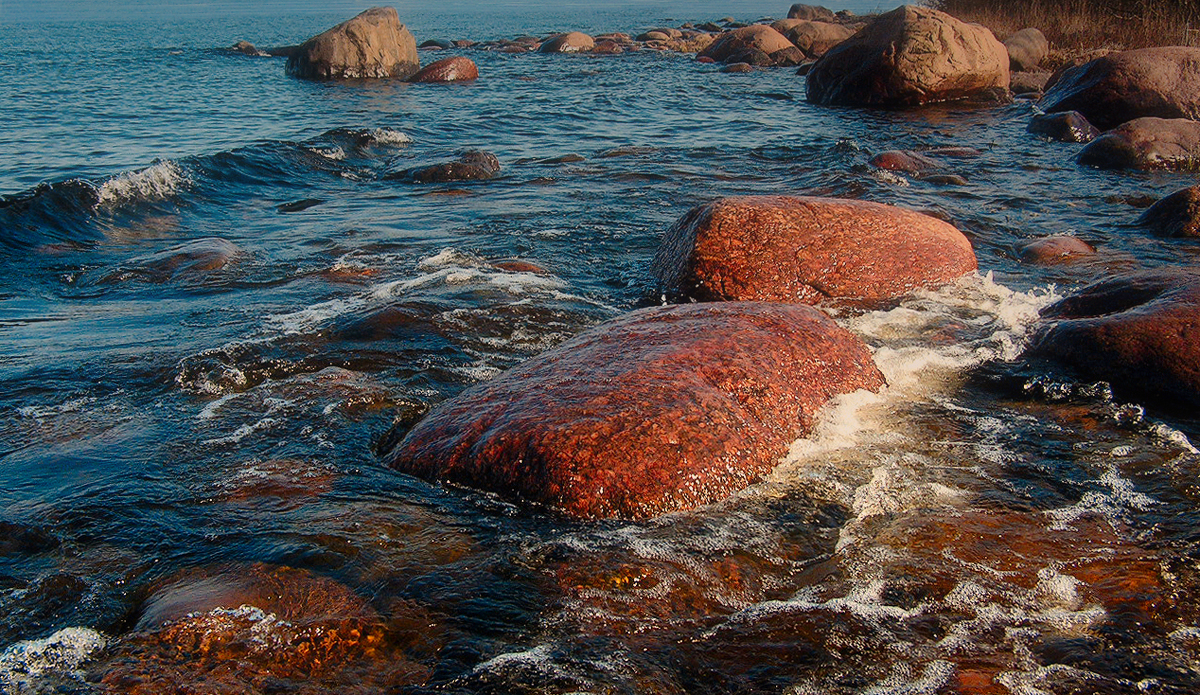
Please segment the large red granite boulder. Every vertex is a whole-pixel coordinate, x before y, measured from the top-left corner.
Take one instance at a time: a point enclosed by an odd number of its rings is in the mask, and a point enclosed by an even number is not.
[[[1054,358],[1072,366],[1087,377],[1109,381],[1118,391],[1175,404],[1200,405],[1200,330],[1200,270],[1170,270],[1139,271],[1116,276],[1093,284],[1043,310],[1043,316],[1056,321],[1039,334],[1030,350],[1029,355]]]
[[[1109,54],[1065,71],[1048,89],[1040,104],[1045,112],[1078,111],[1101,130],[1108,130],[1133,119],[1144,117],[1200,119],[1200,48],[1180,47],[1157,47]]]
[[[978,25],[964,23],[940,11],[916,6],[904,6],[880,16],[853,36],[830,50],[814,65],[807,77],[807,100],[821,104],[859,106],[904,107],[1007,92],[1010,81],[1008,52],[989,30]]]
[[[825,198],[767,196],[724,198],[692,209],[666,233],[650,268],[664,292],[699,300],[750,300],[813,303],[830,298],[867,302],[896,298],[919,288],[942,285],[976,269],[976,259],[969,240],[953,226],[932,217],[879,203]]]
[[[361,78],[407,78],[419,69],[419,60],[415,39],[405,26],[400,23],[396,9],[389,7],[380,7],[370,9],[304,42],[290,54],[287,64],[287,72],[298,77],[313,79]]]
[[[885,383],[864,343],[820,312],[807,306],[761,303],[714,303],[646,308],[597,327],[441,405],[415,427],[386,457],[387,465],[418,477],[493,491],[510,498],[545,504],[572,516],[643,518],[711,503],[749,485],[771,470],[793,441],[811,430],[814,413],[833,396],[861,389],[877,390]]]
[[[439,83],[474,80],[478,78],[478,70],[476,64],[467,57],[457,56],[434,62],[419,71],[408,80],[414,83]]]
[[[1078,163],[1103,169],[1177,170],[1195,170],[1200,168],[1200,122],[1182,118],[1167,119],[1152,117],[1144,117],[1129,121],[1111,130],[1092,141],[1079,152]]]

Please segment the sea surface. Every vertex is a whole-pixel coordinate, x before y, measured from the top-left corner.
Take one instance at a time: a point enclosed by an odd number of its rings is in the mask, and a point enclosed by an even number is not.
[[[1081,285],[1119,270],[1193,264],[1195,242],[1152,238],[1133,223],[1149,202],[1195,182],[1195,174],[1099,172],[1073,163],[1078,147],[1026,134],[1034,104],[892,112],[810,106],[794,69],[725,75],[685,54],[644,51],[604,57],[461,51],[480,66],[474,84],[314,83],[286,77],[283,61],[223,51],[241,38],[262,46],[296,43],[365,9],[366,3],[0,2],[0,692],[155,692],[155,677],[189,692],[620,693],[1192,693],[1200,691],[1200,545],[1198,420],[1114,396],[1108,387],[1019,360],[1044,306]],[[733,194],[810,194],[878,201],[935,214],[966,232],[978,254],[980,273],[872,312],[835,310],[837,320],[871,344],[889,388],[839,398],[764,482],[712,506],[641,522],[576,522],[475,491],[427,483],[387,469],[378,456],[429,407],[605,320],[660,301],[647,270],[662,233],[693,205]],[[688,22],[785,16],[786,2],[448,2],[397,5],[415,37],[480,41],[567,30],[632,32]],[[385,179],[387,173],[452,158],[466,147],[493,151],[504,169],[493,181],[419,185]],[[970,148],[942,158],[953,178],[938,183],[874,170],[866,162],[881,150]],[[1050,234],[1075,234],[1099,248],[1095,258],[1071,265],[1031,266],[1017,260],[1017,245]],[[156,624],[173,586],[192,587],[189,642]],[[291,587],[208,612],[202,596],[267,585]],[[327,623],[354,614],[353,644],[336,652]],[[195,623],[242,636],[219,650]],[[837,4],[861,14],[886,6]],[[425,64],[455,52],[422,52]]]

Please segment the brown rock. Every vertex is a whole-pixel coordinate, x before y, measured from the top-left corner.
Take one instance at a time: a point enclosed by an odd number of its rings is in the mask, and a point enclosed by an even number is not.
[[[720,72],[725,73],[749,73],[754,71],[754,67],[748,63],[741,62],[737,63],[733,63],[726,65],[720,69]]]
[[[884,383],[864,343],[816,310],[798,305],[751,303],[717,303],[643,309],[597,327],[437,407],[385,459],[390,466],[420,477],[490,490],[512,498],[547,504],[571,516],[643,518],[714,502],[750,484],[771,470],[793,440],[811,430],[814,413],[833,396],[863,388],[877,390]]]
[[[784,33],[787,38],[809,58],[818,58],[824,55],[831,49],[853,36],[856,31],[843,25],[825,22],[807,21],[799,24]]]
[[[1081,258],[1094,255],[1096,249],[1083,240],[1071,235],[1056,235],[1030,241],[1020,246],[1018,250],[1018,256],[1022,262],[1037,265],[1054,265],[1073,262]]]
[[[230,47],[230,51],[246,55],[259,57],[268,56],[269,54],[260,50],[250,42],[242,40],[238,40],[234,45]]]
[[[925,215],[877,203],[823,198],[785,197],[733,197],[693,208],[666,233],[650,269],[665,291],[700,300],[752,300],[812,303],[829,297],[855,301],[876,301],[902,296],[917,288],[945,284],[977,268],[970,242],[953,226]]]
[[[749,51],[756,51],[768,56],[786,49],[795,49],[794,45],[783,35],[766,25],[753,25],[725,32],[698,54],[702,57],[710,57],[718,62],[752,62],[741,59],[743,55]]]
[[[1036,69],[1049,55],[1049,43],[1045,36],[1038,28],[1026,28],[1012,34],[1003,42],[1010,58],[1010,71],[1028,71]]]
[[[1040,98],[1052,74],[1046,71],[1012,72],[1010,82],[1010,88],[1013,94],[1030,98]]]
[[[1179,170],[1194,170],[1200,167],[1200,122],[1182,118],[1166,119],[1144,116],[1125,123],[1093,140],[1079,153],[1078,160],[1080,164],[1104,169]]]
[[[589,52],[595,47],[595,40],[590,36],[580,32],[570,32],[550,37],[537,49],[541,53],[566,53]]]
[[[406,180],[418,183],[439,183],[472,180],[484,180],[492,178],[499,173],[501,167],[495,155],[485,151],[472,150],[464,153],[458,160],[409,170],[383,176],[389,180]]]
[[[963,23],[944,13],[927,8],[904,6],[881,16],[849,39],[836,46],[817,61],[807,79],[808,100],[820,104],[901,107],[961,99],[1009,89],[1008,55],[1003,45],[984,27]]]
[[[1200,329],[1200,274],[1195,269],[1181,270],[1170,269],[1137,272],[1116,276],[1093,284],[1043,310],[1043,316],[1057,321],[1037,336],[1029,352],[1030,356],[1049,357],[1070,365],[1090,378],[1107,380],[1116,390],[1170,404],[1184,403],[1194,407],[1200,404],[1200,341],[1194,339]]]
[[[805,4],[794,4],[789,8],[788,18],[792,19],[813,20],[831,22],[836,19],[836,15],[830,10],[822,6],[813,6]]]
[[[476,64],[466,57],[457,56],[437,61],[423,68],[408,80],[414,83],[438,83],[474,80],[478,78],[478,70]]]
[[[1200,48],[1176,47],[1160,47],[1134,50],[1107,55],[1066,71],[1050,87],[1040,103],[1045,112],[1078,111],[1101,130],[1108,130],[1133,119],[1144,117],[1200,119]]]
[[[620,43],[613,40],[602,40],[596,42],[591,52],[598,55],[615,55],[624,53],[626,48]]]
[[[894,150],[881,153],[872,158],[869,163],[873,166],[882,169],[918,174],[942,168],[939,163],[919,153],[909,151]]]
[[[1055,140],[1066,142],[1088,143],[1100,136],[1100,132],[1078,112],[1073,111],[1050,114],[1041,114],[1034,117],[1027,127],[1027,132],[1043,135]]]
[[[1139,224],[1148,228],[1157,235],[1167,237],[1200,237],[1200,184],[1176,192],[1158,201],[1144,212],[1139,220]]]
[[[394,8],[371,8],[355,17],[303,43],[288,59],[287,72],[298,77],[312,79],[408,77],[418,70],[419,64],[415,39],[400,21]]]
[[[652,30],[636,36],[636,40],[641,41],[666,41],[670,40],[671,36],[658,30]]]

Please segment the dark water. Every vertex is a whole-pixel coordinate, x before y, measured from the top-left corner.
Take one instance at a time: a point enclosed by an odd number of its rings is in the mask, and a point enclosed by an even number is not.
[[[1131,224],[1147,201],[1195,182],[1190,175],[1098,173],[1073,164],[1074,145],[1047,143],[1024,133],[1032,105],[890,113],[812,107],[790,69],[727,76],[684,55],[644,52],[604,57],[469,52],[483,77],[470,85],[318,84],[285,78],[282,63],[217,51],[243,37],[263,46],[295,42],[360,10],[331,4],[277,17],[198,4],[167,10],[60,6],[36,11],[4,5],[0,58],[0,488],[0,666],[0,687],[13,692],[92,692],[112,669],[167,674],[176,683],[233,678],[192,653],[128,652],[153,605],[146,598],[179,576],[244,577],[288,567],[370,612],[389,656],[361,650],[233,692],[822,693],[1189,693],[1200,689],[1197,554],[1195,421],[1113,399],[1105,388],[1015,363],[1042,306],[1071,288],[1118,269],[1192,264],[1195,244],[1151,238]],[[693,205],[723,195],[780,193],[862,198],[927,211],[951,221],[973,240],[982,273],[885,311],[838,316],[872,345],[891,385],[881,396],[852,395],[833,405],[815,437],[799,442],[769,480],[715,506],[643,522],[574,523],[467,490],[438,487],[383,468],[376,453],[426,408],[594,324],[657,300],[645,271],[662,232]],[[489,39],[568,28],[627,31],[733,15],[749,22],[787,9],[733,4],[400,9],[418,37]],[[468,146],[496,153],[503,176],[483,183],[415,186],[383,178],[388,172],[447,159]],[[883,149],[973,147],[979,154],[944,160],[967,183],[944,185],[873,172],[865,162]],[[295,650],[299,620],[280,608],[251,603],[204,619],[244,621],[256,639],[239,654],[253,663],[262,644]],[[1020,264],[1012,248],[1028,238],[1073,232],[1101,249],[1095,261],[1046,269]],[[547,273],[504,270],[504,259],[529,260]]]

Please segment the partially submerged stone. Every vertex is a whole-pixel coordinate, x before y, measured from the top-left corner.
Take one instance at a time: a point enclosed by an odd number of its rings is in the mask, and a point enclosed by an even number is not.
[[[893,171],[899,171],[912,174],[919,174],[939,169],[943,166],[936,161],[917,152],[901,150],[889,150],[874,156],[869,163],[877,168]]]
[[[1007,93],[1010,78],[1008,52],[985,27],[963,23],[940,11],[905,5],[880,16],[849,39],[839,44],[819,59],[807,77],[808,100],[812,102],[829,105],[907,107],[928,103],[957,100],[1000,91]]]
[[[1045,136],[1054,140],[1066,142],[1088,143],[1100,136],[1100,131],[1091,124],[1083,115],[1076,111],[1069,111],[1049,114],[1040,114],[1032,118],[1027,128],[1028,132]]]
[[[471,150],[462,154],[457,160],[416,168],[393,174],[385,175],[385,179],[407,180],[416,183],[438,183],[490,179],[497,175],[501,168],[498,160],[493,153],[477,150]]]
[[[818,311],[806,306],[758,303],[718,303],[647,308],[603,324],[437,407],[385,458],[389,466],[417,476],[497,492],[505,497],[548,505],[570,516],[643,518],[714,502],[751,484],[773,468],[793,440],[811,430],[814,413],[833,396],[859,389],[878,390],[884,383],[865,344]]]
[[[457,56],[437,61],[423,68],[408,80],[414,83],[439,83],[474,80],[478,78],[478,70],[476,64],[466,57]]]
[[[1200,119],[1200,48],[1174,46],[1142,49],[1109,54],[1064,72],[1048,89],[1040,104],[1046,112],[1077,111],[1103,131],[1137,118],[1152,117],[1167,119]]]
[[[570,32],[550,37],[539,46],[538,53],[565,53],[588,52],[594,48],[595,40],[589,35],[579,32]]]
[[[1097,282],[1046,308],[1041,314],[1054,322],[1037,336],[1029,352],[1030,356],[1053,358],[1069,365],[1089,378],[1108,381],[1119,391],[1165,405],[1200,405],[1200,342],[1194,338],[1200,333],[1200,274],[1195,270],[1166,269],[1128,273]]]
[[[287,72],[298,77],[312,79],[365,78],[407,78],[419,69],[419,59],[414,37],[400,21],[394,8],[384,7],[371,9],[304,42],[288,57]]]
[[[699,53],[699,57],[707,57],[719,62],[729,63],[744,62],[762,66],[775,65],[798,64],[803,58],[796,47],[784,36],[770,26],[762,25],[753,25],[725,32]]]
[[[1200,168],[1200,122],[1182,118],[1167,119],[1144,116],[1127,122],[1093,140],[1079,153],[1078,160],[1080,164],[1105,169],[1122,169],[1195,171]]]
[[[1139,219],[1139,224],[1159,236],[1168,237],[1183,237],[1200,238],[1200,185],[1180,190],[1158,201],[1144,212]]]
[[[969,240],[953,226],[929,216],[879,203],[825,198],[769,196],[724,198],[692,209],[666,233],[650,268],[665,293],[700,300],[748,300],[814,303],[830,298],[854,302],[873,302],[901,297],[916,289],[942,285],[976,269],[976,259]]]
[[[1091,256],[1095,255],[1095,248],[1080,238],[1070,235],[1055,235],[1033,240],[1022,244],[1018,249],[1018,256],[1022,262],[1035,265],[1055,265],[1069,263]]]

